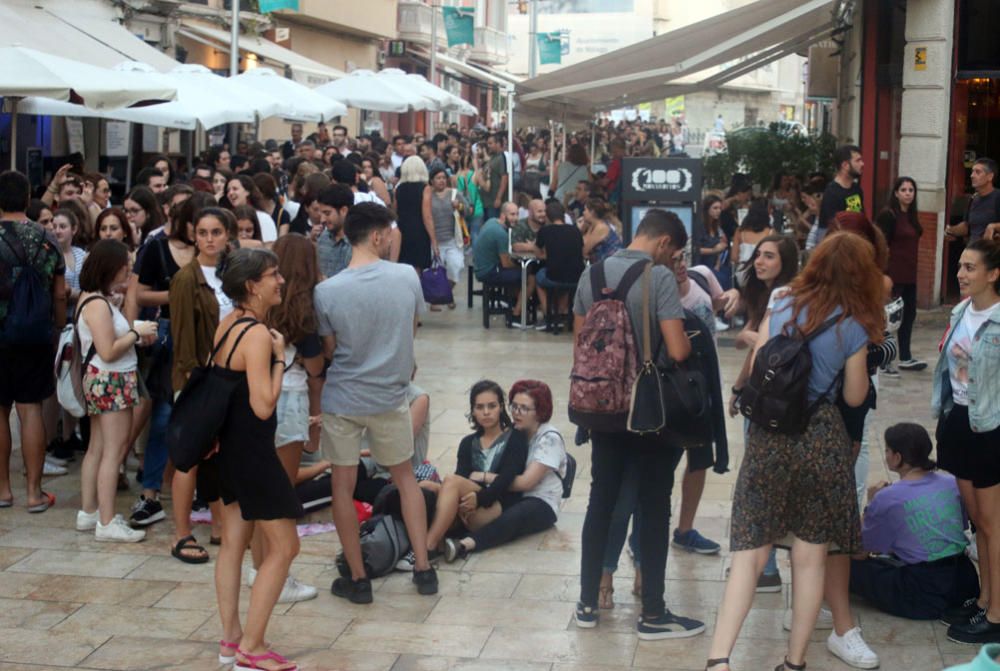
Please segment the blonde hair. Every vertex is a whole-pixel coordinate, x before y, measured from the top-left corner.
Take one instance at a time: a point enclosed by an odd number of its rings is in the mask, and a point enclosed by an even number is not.
[[[411,156],[404,160],[401,166],[400,183],[404,183],[413,182],[425,184],[429,183],[429,176],[427,168],[423,160],[417,156]]]

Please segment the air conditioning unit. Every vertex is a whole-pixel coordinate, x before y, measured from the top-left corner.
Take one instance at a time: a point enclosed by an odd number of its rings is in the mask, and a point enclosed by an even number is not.
[[[380,68],[384,67],[386,60],[386,55],[385,51],[379,50],[377,53],[376,59],[378,67]]]

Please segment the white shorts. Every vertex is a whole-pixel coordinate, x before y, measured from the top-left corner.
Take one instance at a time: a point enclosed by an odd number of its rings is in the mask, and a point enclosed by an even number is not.
[[[307,442],[309,438],[309,407],[308,392],[300,390],[282,390],[278,400],[276,411],[278,421],[275,436],[275,446],[279,447],[296,442]]]
[[[461,277],[461,273],[465,265],[465,255],[463,249],[457,241],[453,239],[450,241],[439,243],[439,250],[449,281],[454,283],[458,283]]]

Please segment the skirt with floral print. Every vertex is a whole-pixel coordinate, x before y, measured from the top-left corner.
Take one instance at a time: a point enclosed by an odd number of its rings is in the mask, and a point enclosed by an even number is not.
[[[795,436],[774,433],[754,424],[750,425],[746,450],[735,487],[731,523],[731,551],[755,549],[770,544],[789,548],[794,537],[810,543],[829,544],[831,553],[855,552],[861,549],[860,524],[851,443],[839,411],[830,403],[820,403],[803,434]]]
[[[128,409],[138,405],[140,396],[137,372],[134,370],[126,372],[101,371],[92,365],[88,365],[82,381],[88,416],[120,411]]]

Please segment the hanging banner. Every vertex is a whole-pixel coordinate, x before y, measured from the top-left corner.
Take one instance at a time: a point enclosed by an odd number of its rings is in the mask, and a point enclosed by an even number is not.
[[[541,65],[552,64],[561,64],[562,44],[561,30],[547,33],[540,33],[536,35],[539,57],[539,62]]]
[[[449,47],[463,44],[474,45],[474,20],[475,8],[444,6],[442,10]]]
[[[285,9],[295,11],[299,11],[299,4],[298,0],[258,0],[259,12],[262,14],[266,14],[275,11]]]

